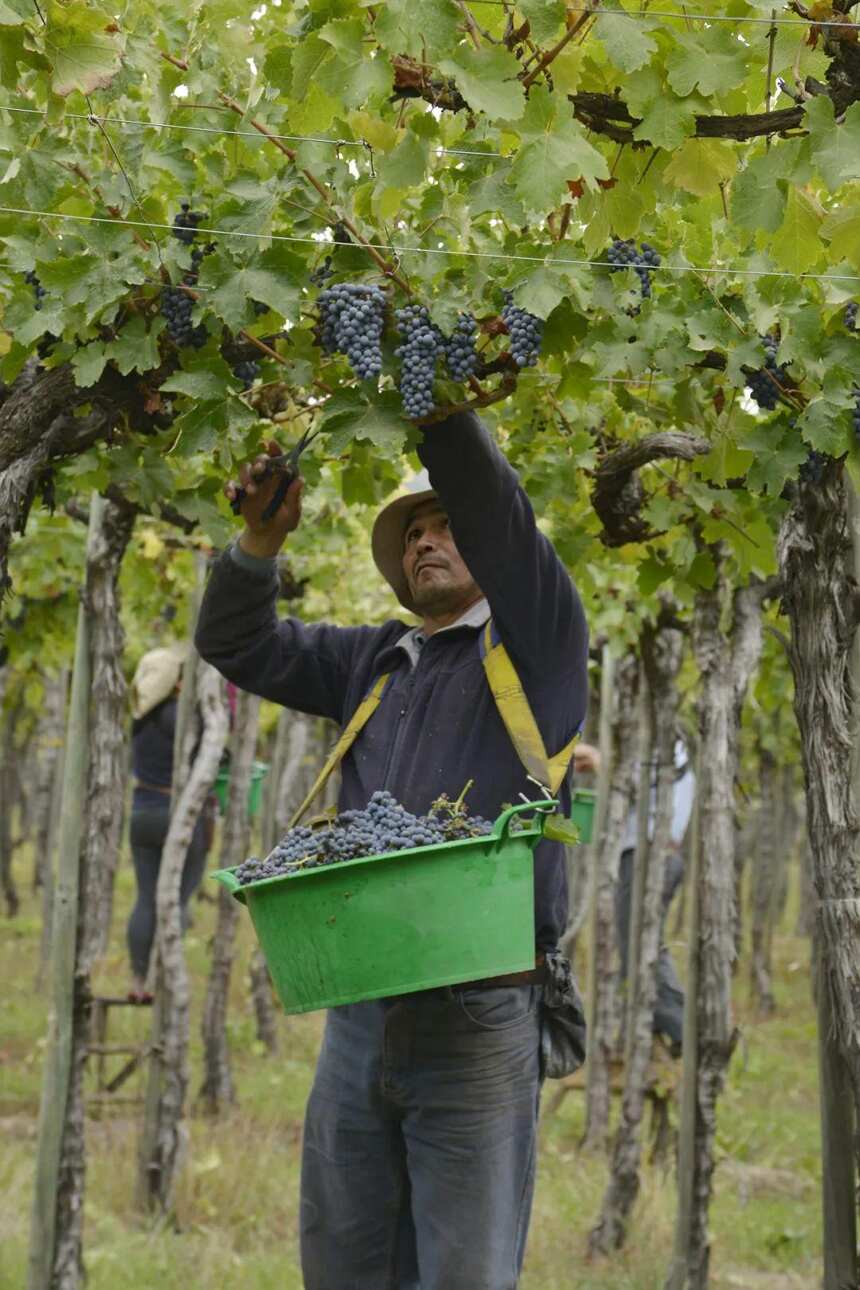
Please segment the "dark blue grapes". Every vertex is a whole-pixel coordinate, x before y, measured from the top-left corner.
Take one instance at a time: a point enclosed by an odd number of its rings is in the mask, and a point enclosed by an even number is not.
[[[615,238],[606,253],[606,258],[610,265],[610,272],[618,272],[628,268],[633,268],[639,278],[642,298],[650,298],[652,294],[651,277],[654,269],[660,266],[661,258],[658,252],[647,243],[643,242],[638,250],[633,239],[622,240]]]
[[[258,375],[260,370],[260,364],[254,361],[249,360],[236,363],[233,367],[233,374],[241,383],[244,391],[249,389]]]
[[[269,307],[266,303],[252,299],[251,303],[253,311],[257,317],[261,316],[269,311]]]
[[[206,218],[202,212],[191,211],[190,203],[182,203],[180,212],[173,218],[172,235],[182,242],[191,245],[195,240],[197,226]]]
[[[514,304],[512,291],[505,291],[504,296],[504,304],[501,315],[510,337],[510,350],[517,367],[536,366],[542,341],[543,321]]]
[[[190,292],[174,286],[165,286],[161,294],[161,312],[167,322],[167,331],[171,340],[180,347],[201,348],[208,341],[208,332],[203,322],[195,325],[191,321],[194,304],[194,299]],[[187,204],[183,204],[181,212],[174,218],[173,235],[186,244],[194,243],[196,226],[204,216],[198,212],[192,212]],[[194,246],[191,253],[191,270],[183,275],[182,282],[185,287],[192,288],[197,284],[199,267],[204,257],[215,249],[215,243],[209,243],[204,246]]]
[[[377,378],[382,369],[381,341],[385,320],[386,295],[380,287],[348,282],[325,289],[319,294],[320,318],[320,339],[323,349],[328,353],[342,352],[346,355],[354,373],[361,379]]]
[[[265,878],[300,872],[363,857],[441,844],[447,841],[484,835],[492,831],[492,823],[478,816],[453,815],[447,810],[434,810],[423,816],[416,816],[408,811],[386,790],[374,792],[366,809],[343,811],[328,828],[314,829],[301,825],[288,832],[265,859],[251,857],[235,869],[237,879],[242,885]]]
[[[431,321],[427,308],[420,305],[410,305],[396,311],[395,318],[403,342],[394,352],[401,362],[400,389],[405,413],[414,419],[429,415],[434,408],[433,387],[438,357],[447,353],[447,343],[442,333]]]
[[[816,485],[822,482],[829,459],[827,455],[811,449],[806,460],[799,468],[798,476],[801,482],[810,485]]]
[[[751,396],[761,409],[771,410],[776,407],[783,389],[790,383],[787,367],[778,365],[776,359],[778,348],[778,341],[771,336],[767,335],[761,338],[765,353],[765,363],[763,368],[749,375],[748,380]]]
[[[455,380],[466,381],[474,374],[478,361],[475,343],[477,325],[472,314],[459,314],[458,320],[453,332],[446,342],[445,358],[449,373]]]
[[[42,307],[42,300],[47,294],[45,290],[42,286],[38,277],[34,271],[29,271],[24,274],[25,281],[32,286],[35,298],[34,308],[38,312]]]
[[[857,330],[858,304],[856,301],[851,301],[846,305],[844,313],[844,324],[848,331],[854,332]]]
[[[180,347],[199,348],[206,344],[208,333],[204,323],[193,325],[192,318],[194,299],[190,293],[178,287],[166,286],[161,291],[161,312],[166,319],[168,336]]]

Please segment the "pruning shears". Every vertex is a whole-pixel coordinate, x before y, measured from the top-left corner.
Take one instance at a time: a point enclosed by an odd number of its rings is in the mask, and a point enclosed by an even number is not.
[[[272,519],[283,503],[290,485],[299,475],[298,462],[303,450],[318,436],[319,430],[312,433],[305,432],[289,453],[266,457],[262,473],[254,476],[255,483],[273,475],[279,475],[280,479],[274,494],[261,515],[263,522]],[[245,489],[240,487],[230,502],[231,512],[238,516],[241,512],[241,505],[247,494]]]

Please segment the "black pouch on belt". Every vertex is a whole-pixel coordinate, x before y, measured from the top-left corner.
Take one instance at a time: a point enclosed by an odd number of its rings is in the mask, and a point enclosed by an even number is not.
[[[545,956],[545,979],[543,987],[541,1007],[540,1046],[541,1071],[545,1078],[560,1078],[572,1074],[583,1064],[586,1054],[586,1021],[583,1001],[573,976],[569,960],[558,951],[548,951]]]

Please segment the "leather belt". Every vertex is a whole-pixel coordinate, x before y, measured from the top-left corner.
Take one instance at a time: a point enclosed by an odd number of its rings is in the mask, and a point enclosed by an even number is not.
[[[170,786],[165,786],[152,784],[139,780],[134,780],[134,787],[149,791],[154,791],[167,796],[172,796],[172,790]]]

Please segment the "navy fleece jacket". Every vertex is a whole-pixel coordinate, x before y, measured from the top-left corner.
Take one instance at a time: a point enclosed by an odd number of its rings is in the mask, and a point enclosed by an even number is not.
[[[261,561],[253,572],[239,566],[227,551],[214,567],[203,600],[195,642],[201,656],[239,687],[296,710],[346,723],[381,672],[393,673],[379,706],[343,761],[339,809],[364,807],[375,789],[386,788],[409,810],[423,813],[443,791],[454,799],[470,778],[469,810],[493,819],[503,804],[536,795],[502,722],[485,678],[479,647],[479,629],[465,625],[429,636],[414,667],[399,640],[409,629],[403,621],[391,620],[378,627],[345,628],[277,618],[274,562]],[[496,629],[515,665],[550,756],[561,750],[582,726],[587,698],[587,631],[580,599],[550,542],[537,528],[532,508],[515,474],[476,416],[459,413],[426,430],[419,455],[446,510],[458,550],[488,601]],[[558,942],[567,920],[567,888],[562,845],[544,840],[535,854],[535,927],[537,948],[551,948]],[[570,807],[567,782],[560,793],[565,811]]]

